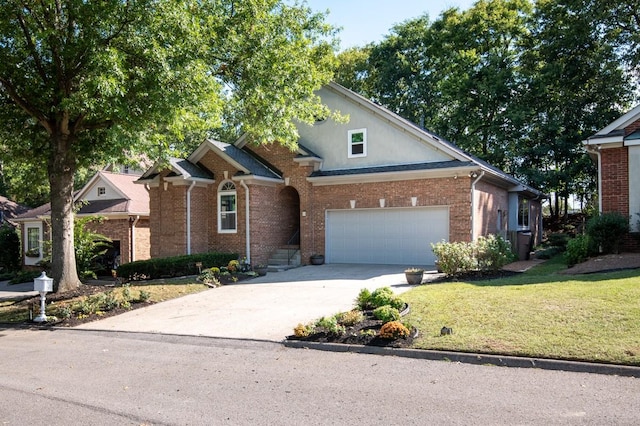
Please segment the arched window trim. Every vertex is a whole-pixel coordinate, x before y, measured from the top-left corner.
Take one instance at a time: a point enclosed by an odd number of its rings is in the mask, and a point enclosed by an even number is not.
[[[217,211],[218,233],[237,233],[237,192],[235,184],[231,180],[226,180],[221,182],[218,188],[217,203],[218,207]]]

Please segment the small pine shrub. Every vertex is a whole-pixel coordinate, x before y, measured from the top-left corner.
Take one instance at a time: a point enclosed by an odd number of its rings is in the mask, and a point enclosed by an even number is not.
[[[400,321],[391,321],[384,324],[381,328],[380,333],[380,337],[387,339],[394,339],[405,338],[409,337],[410,333],[409,329],[403,325]]]
[[[359,310],[352,310],[350,311],[344,312],[336,315],[338,323],[342,325],[347,327],[352,326],[361,322],[364,320],[364,314]]]
[[[562,250],[566,249],[567,244],[570,239],[569,235],[564,233],[553,233],[548,236],[548,244],[552,247],[557,247],[561,249]]]
[[[629,232],[629,219],[626,217],[616,212],[612,212],[593,217],[587,222],[586,233],[591,239],[594,245],[600,249],[603,254],[618,253],[622,237]]]
[[[361,310],[366,310],[371,309],[371,293],[368,289],[364,288],[362,289],[361,289],[356,299],[356,307]]]
[[[122,288],[122,298],[125,302],[129,302],[133,299],[132,296],[130,287],[128,284],[124,284]]]
[[[397,321],[401,319],[400,313],[397,308],[395,308],[389,305],[385,305],[374,309],[373,313],[374,317],[384,322],[384,323],[392,321]]]

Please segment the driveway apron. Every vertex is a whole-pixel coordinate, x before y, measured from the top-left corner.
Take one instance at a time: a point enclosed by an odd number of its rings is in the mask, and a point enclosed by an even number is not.
[[[293,328],[299,323],[307,323],[320,317],[351,309],[360,290],[364,288],[373,289],[389,285],[398,294],[409,289],[404,276],[404,266],[394,265],[358,265],[327,264],[316,266],[307,266],[280,272],[269,272],[266,276],[235,284],[228,285],[141,308],[124,314],[81,325],[76,328],[83,329],[158,333],[278,341],[293,333]]]

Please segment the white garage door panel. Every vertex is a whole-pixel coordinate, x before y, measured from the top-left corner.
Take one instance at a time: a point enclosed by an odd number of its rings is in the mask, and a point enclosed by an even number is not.
[[[448,241],[449,233],[449,213],[446,207],[429,208],[379,209],[327,211],[326,231],[327,263],[399,264],[404,265],[433,265],[435,261],[430,244],[444,239]]]

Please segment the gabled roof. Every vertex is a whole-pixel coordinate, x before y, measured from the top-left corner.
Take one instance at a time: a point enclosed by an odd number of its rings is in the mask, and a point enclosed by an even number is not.
[[[98,171],[83,188],[74,194],[74,202],[79,202],[84,200],[91,188],[98,184],[108,185],[118,196],[118,198],[110,199],[85,201],[78,211],[77,215],[112,215],[116,214],[121,215],[149,215],[149,194],[143,187],[135,184],[135,182],[139,176],[134,174],[122,174],[103,171]],[[38,219],[42,217],[47,217],[51,215],[51,207],[49,202],[21,214],[17,219],[23,221],[31,219]]]
[[[3,196],[0,196],[0,211],[2,214],[0,217],[0,226],[5,219],[10,222],[14,218],[22,214],[28,210],[27,208],[16,203]]]
[[[629,134],[625,135],[625,129],[632,124],[640,119],[640,104],[604,128],[582,142],[585,146],[600,145],[608,145],[623,146],[640,144],[640,130],[633,131]]]
[[[240,174],[248,177],[251,176],[259,179],[278,180],[282,179],[281,173],[268,165],[255,156],[234,145],[210,139],[200,145],[187,159],[192,163],[200,161],[207,151],[212,150],[240,171]]]

